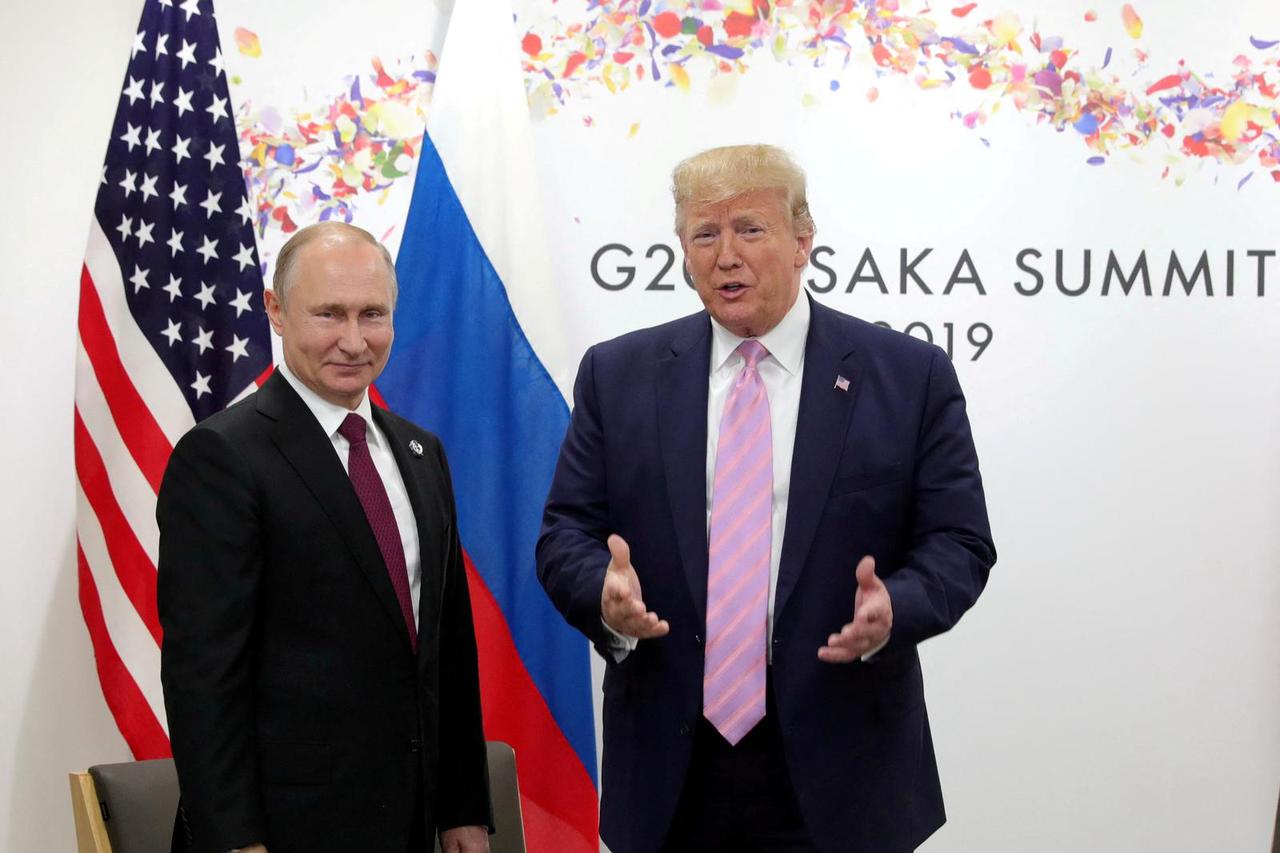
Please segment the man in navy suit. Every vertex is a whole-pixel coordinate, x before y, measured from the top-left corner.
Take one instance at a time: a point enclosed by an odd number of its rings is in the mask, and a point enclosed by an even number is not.
[[[575,388],[575,405],[548,499],[537,554],[538,575],[561,613],[590,639],[605,659],[602,836],[614,853],[665,851],[803,851],[887,853],[912,850],[945,821],[923,690],[917,644],[952,627],[982,591],[995,558],[976,454],[955,370],[939,348],[831,310],[798,294],[814,236],[802,171],[779,148],[755,145],[713,149],[682,162],[675,171],[676,230],[704,312],[593,346],[582,361]]]

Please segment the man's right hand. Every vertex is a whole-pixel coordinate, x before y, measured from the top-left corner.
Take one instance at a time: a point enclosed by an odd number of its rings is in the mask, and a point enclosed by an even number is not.
[[[260,844],[254,844],[243,848],[239,848],[238,853],[267,853],[266,845],[258,843]]]
[[[607,569],[601,599],[602,617],[607,625],[620,634],[640,639],[658,637],[668,634],[669,624],[651,611],[647,611],[642,598],[640,585],[636,571],[631,564],[629,546],[621,536],[614,534],[609,536],[607,542],[612,557]]]

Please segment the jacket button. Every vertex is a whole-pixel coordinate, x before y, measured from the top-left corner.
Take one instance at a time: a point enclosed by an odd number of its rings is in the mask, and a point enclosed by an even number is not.
[[[408,751],[412,753],[416,753],[420,751],[421,747],[421,741],[416,738],[411,738],[408,743]]]
[[[689,725],[685,724],[680,726],[679,733],[682,736],[687,736],[691,733],[691,729]]]
[[[703,638],[699,635],[694,635],[693,639],[696,644],[700,646],[703,644]]]

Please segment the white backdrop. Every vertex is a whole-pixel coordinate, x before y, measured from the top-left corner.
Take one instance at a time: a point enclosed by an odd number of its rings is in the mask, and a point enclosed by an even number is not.
[[[549,230],[565,305],[568,361],[595,340],[694,310],[697,299],[670,270],[671,291],[646,290],[672,240],[667,185],[671,164],[699,147],[756,139],[784,144],[809,168],[818,236],[837,285],[819,300],[868,319],[956,328],[956,361],[970,404],[1000,558],[986,595],[956,631],[924,646],[926,685],[951,822],[924,848],[929,851],[1265,850],[1280,780],[1280,500],[1280,258],[1270,258],[1264,297],[1247,250],[1280,250],[1276,183],[1262,171],[1237,190],[1247,168],[1182,162],[1157,145],[1091,167],[1078,133],[1057,133],[1008,108],[975,132],[951,116],[977,102],[969,89],[928,90],[855,61],[840,71],[758,60],[729,87],[694,78],[688,92],[637,84],[616,95],[585,87],[534,126]],[[11,128],[0,145],[11,194],[1,238],[11,271],[4,277],[2,467],[4,689],[0,694],[0,843],[13,852],[72,849],[65,771],[128,756],[102,701],[75,595],[71,407],[76,285],[105,140],[140,6],[133,0],[0,9]],[[403,29],[377,27],[378,14],[336,23],[229,1],[218,6],[229,67],[243,76],[235,95],[289,107],[318,100],[377,53],[387,60],[418,50]],[[1185,61],[1188,68],[1225,75],[1253,37],[1280,38],[1280,11],[1264,0],[1233,2],[1210,14],[1197,2],[1164,2],[1145,10],[1150,66],[1135,71],[1115,3],[1096,3],[1097,23],[1083,23],[1085,6],[1020,0],[1004,4],[1080,49],[1078,63],[1091,64],[1112,43],[1126,84],[1139,90]],[[1189,271],[1207,251],[1215,292],[1146,296],[1098,293],[1109,250],[1127,270],[1145,248],[1158,294],[1171,251]],[[614,292],[592,282],[591,257],[610,242],[630,246],[636,281]],[[934,250],[916,269],[935,295],[898,294],[899,253],[917,254]],[[1054,291],[1054,251],[1061,249],[1066,283],[1080,283],[1085,249],[1095,265],[1089,292],[1073,298]],[[305,56],[330,58],[296,70],[314,81],[306,91],[289,88],[268,69]],[[236,25],[263,35],[259,66],[225,44]],[[942,296],[948,275],[966,250],[986,292],[964,283]],[[1014,260],[1028,247],[1041,251],[1042,293],[1019,295],[1032,278]],[[891,293],[865,281],[844,292],[868,247]],[[405,180],[380,204],[365,204],[360,213],[395,223]],[[964,334],[974,322],[991,327],[991,343],[975,362]],[[1227,251],[1234,252],[1236,294],[1224,296]],[[608,284],[620,280],[615,251],[598,268]],[[587,13],[561,0],[565,21]],[[1159,178],[1167,163],[1184,181]]]

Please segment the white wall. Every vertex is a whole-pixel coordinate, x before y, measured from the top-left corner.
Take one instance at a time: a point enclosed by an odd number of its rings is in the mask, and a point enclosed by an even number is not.
[[[102,158],[141,6],[133,0],[61,0],[55,3],[5,3],[0,8],[0,76],[7,88],[5,132],[0,137],[0,161],[6,193],[0,247],[7,268],[0,280],[0,380],[5,406],[0,425],[0,535],[6,549],[0,568],[0,649],[4,659],[0,703],[0,848],[16,852],[74,850],[67,771],[131,757],[102,698],[78,601],[75,565],[72,400],[78,279]]]
[[[952,822],[927,848],[932,851],[1261,850],[1265,844],[1280,775],[1280,458],[1279,279],[1273,272],[1266,300],[1133,307],[1008,295],[955,307],[999,319],[1005,355],[993,354],[990,368],[962,367],[988,486],[1000,560],[987,595],[957,632],[925,647],[927,688]],[[104,147],[140,6],[137,0],[66,0],[0,7],[0,58],[8,126],[0,142],[0,172],[7,195],[0,245],[12,271],[1,278],[0,359],[6,408],[0,426],[0,532],[9,549],[0,569],[0,639],[5,656],[0,716],[0,847],[16,852],[73,849],[66,771],[129,756],[103,701],[76,596],[73,519],[72,382],[78,272]],[[1121,209],[1089,225],[1088,211],[1054,210],[1056,224],[1079,222],[1079,230],[1043,237],[987,194],[985,216],[1048,248],[1154,244],[1214,249],[1276,247],[1274,188],[1257,175],[1247,195],[1214,194],[1207,184],[1183,194],[1140,169],[1116,168],[1113,189],[1151,219],[1130,221]],[[631,328],[639,316],[672,317],[679,306],[646,300],[636,291],[615,298],[589,290],[579,303],[596,327]],[[1240,28],[1266,10],[1256,1],[1216,14],[1205,43],[1187,47],[1201,66],[1227,61],[1241,48]],[[619,238],[638,246],[669,239],[666,223],[639,222],[630,208],[613,220],[596,210],[580,251]],[[912,245],[905,212],[880,209],[862,223],[884,247]],[[859,239],[850,221],[820,223],[843,253],[842,277]],[[1091,178],[1084,170],[1053,177],[1054,197]],[[1154,22],[1160,9],[1186,23],[1190,5],[1179,2],[1141,9]],[[870,309],[901,320],[918,310],[871,298]],[[586,261],[574,256],[565,275],[581,277]],[[544,154],[561,130],[542,128]],[[832,296],[830,304],[857,312],[857,304]],[[1213,230],[1246,235],[1238,245]],[[1005,137],[1007,151],[1032,150]]]

